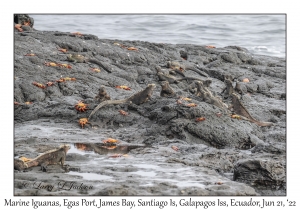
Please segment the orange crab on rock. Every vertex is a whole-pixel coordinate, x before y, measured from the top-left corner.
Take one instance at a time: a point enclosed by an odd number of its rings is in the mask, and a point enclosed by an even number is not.
[[[108,150],[112,150],[118,147],[114,145],[112,146],[101,146],[101,148],[104,148]]]
[[[110,158],[119,158],[123,156],[122,154],[113,154],[108,156]]]
[[[122,115],[127,116],[128,114],[129,113],[123,110],[119,110],[119,113]]]
[[[193,99],[185,97],[184,97],[180,99],[186,101],[191,101]]]
[[[72,69],[71,65],[67,64],[56,64],[60,67],[65,68]]]
[[[190,103],[185,106],[190,107],[196,107],[198,105],[194,103]]]
[[[112,144],[119,143],[119,141],[115,139],[109,138],[101,141],[105,144]]]
[[[87,104],[86,104],[81,101],[79,101],[75,106],[75,108],[77,111],[84,112],[87,110]]]
[[[64,53],[65,53],[69,50],[62,48],[58,48],[58,51],[60,51]]]
[[[50,81],[45,84],[49,87],[54,85],[54,83]]]
[[[250,82],[249,81],[249,79],[248,78],[244,78],[242,81],[246,83]]]
[[[126,49],[133,51],[138,51],[138,49],[134,47],[129,47]]]
[[[221,117],[223,115],[221,114],[223,113],[219,112],[215,114],[217,115],[215,116]]]
[[[28,53],[23,56],[36,56],[36,54],[32,53]]]
[[[197,122],[204,121],[206,119],[203,117],[198,117],[200,118],[196,118],[195,121]]]
[[[31,83],[37,87],[44,89],[46,88],[46,86],[40,83],[35,82]]]
[[[88,119],[86,118],[82,118],[80,119],[79,119],[78,123],[79,121],[79,123],[82,127],[83,130],[84,126],[85,125],[88,123]]]
[[[177,104],[182,104],[182,100],[179,99],[175,102],[177,102]]]
[[[53,66],[54,67],[59,65],[53,62],[45,62],[44,65],[47,66]]]
[[[116,88],[121,89],[127,90],[131,90],[131,88],[127,86],[116,86]]]
[[[90,68],[90,70],[92,70],[94,72],[99,72],[97,73],[101,72],[101,70],[97,68]]]
[[[173,145],[174,146],[171,146],[172,149],[176,151],[179,151],[179,148],[178,147]]]
[[[66,81],[76,81],[76,78],[64,77],[66,78],[62,78]]]
[[[73,32],[72,34],[80,36],[84,35],[83,34],[79,32]]]
[[[240,120],[242,118],[238,115],[235,114],[231,115],[231,118]]]
[[[58,79],[60,80],[56,80],[56,82],[61,83],[61,82],[65,82],[65,79],[63,78]]]
[[[207,45],[206,48],[217,48],[215,46],[211,45]]]
[[[222,185],[224,183],[220,181],[219,181],[214,183],[217,185]]]

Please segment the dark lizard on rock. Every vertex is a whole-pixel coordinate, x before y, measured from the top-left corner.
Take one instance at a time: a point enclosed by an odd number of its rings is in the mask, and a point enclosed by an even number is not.
[[[246,91],[243,91],[241,86],[240,82],[238,82],[237,78],[243,75],[240,75],[236,77],[234,77],[230,75],[225,75],[224,78],[225,87],[222,91],[221,93],[225,92],[224,93],[223,97],[226,99],[232,95],[232,93],[236,92],[242,95]],[[233,84],[233,81],[236,80],[236,84],[234,88]]]
[[[234,90],[238,93],[242,95],[246,93],[247,92],[247,88],[246,87],[242,82],[236,81],[236,84]]]
[[[263,122],[259,121],[252,117],[241,101],[239,97],[236,93],[232,93],[232,107],[234,111],[237,115],[239,115],[245,117],[241,119],[243,119],[251,122],[256,124],[260,126],[271,126],[274,124],[271,122]]]
[[[145,103],[152,95],[154,89],[156,85],[154,84],[149,84],[145,89],[141,91],[136,93],[128,98],[124,99],[116,100],[107,100],[100,103],[91,113],[88,118],[89,120],[95,112],[96,112],[102,107],[106,105],[115,104],[132,103],[138,105]]]
[[[168,81],[162,81],[161,84],[162,90],[161,88],[160,96],[163,97],[172,97],[176,96],[176,94],[170,86]]]
[[[27,162],[23,162],[22,160],[16,159],[14,161],[14,168],[18,170],[24,170],[24,169],[36,166],[41,166],[42,171],[46,171],[47,169],[46,170],[47,165],[52,165],[61,164],[63,167],[66,156],[67,151],[71,148],[70,147],[69,145],[61,145],[60,148],[48,151],[31,160]]]
[[[209,77],[206,73],[199,69],[196,69],[196,67],[189,65],[181,64],[180,62],[176,61],[168,61],[167,63],[167,67],[173,69],[175,69],[183,71],[187,70],[191,70],[201,75],[201,76],[208,77]]]
[[[91,59],[87,58],[82,55],[78,54],[68,54],[67,57],[68,61],[76,63],[89,63],[87,62],[93,63],[98,65],[108,72],[111,73],[112,71],[112,69],[106,65],[105,65],[100,61],[96,59]]]
[[[198,94],[197,92],[198,86],[197,88],[196,82],[191,83],[186,89],[185,87],[184,91],[190,90],[189,91],[194,94]],[[203,81],[203,85],[206,87],[209,87],[211,85],[212,81],[211,79],[206,79],[208,80]]]
[[[164,74],[162,72],[158,72],[157,75],[158,76],[160,81],[168,81],[170,84],[177,83],[180,81],[185,80],[198,80],[203,82],[203,80],[202,79],[189,77],[177,78],[173,76]]]
[[[110,96],[109,95],[106,91],[105,87],[102,85],[99,89],[98,95],[94,98],[100,102],[107,100],[110,100]]]
[[[196,83],[197,87],[197,91],[196,96],[197,96],[203,99],[204,102],[214,105],[218,107],[227,111],[228,107],[225,103],[223,103],[221,99],[211,93],[211,92],[201,81],[197,81]]]
[[[161,69],[161,67],[159,66],[155,66],[155,68],[158,74],[158,72],[160,72],[166,75],[175,74],[176,74],[176,73],[181,75],[181,76],[185,77],[185,75],[181,70],[175,69],[170,69],[172,70],[166,69]]]
[[[222,93],[224,92],[223,98],[224,97],[226,99],[234,92],[233,83],[232,76],[225,75],[224,79],[225,87],[221,93]]]

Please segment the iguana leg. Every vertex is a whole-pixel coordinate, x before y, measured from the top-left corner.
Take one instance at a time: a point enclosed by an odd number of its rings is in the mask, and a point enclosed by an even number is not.
[[[61,158],[61,162],[60,160],[62,166],[64,166],[65,158],[65,156]]]
[[[139,106],[135,104],[130,101],[124,104],[127,106],[127,110],[129,106],[131,110],[138,110]]]
[[[41,169],[43,172],[47,172],[47,165],[50,163],[48,161],[41,164]]]
[[[228,88],[226,87],[222,89],[224,90],[221,91],[221,94],[225,93],[223,92]]]

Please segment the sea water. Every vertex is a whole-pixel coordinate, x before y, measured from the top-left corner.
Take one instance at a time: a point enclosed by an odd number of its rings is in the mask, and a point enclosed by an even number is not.
[[[252,53],[280,57],[285,57],[286,35],[286,17],[284,14],[272,15],[252,14],[254,15],[218,15],[214,14],[198,15],[153,15],[149,14],[145,15],[112,15],[108,14],[104,15],[36,15],[29,15],[35,19],[34,26],[37,30],[72,32],[78,32],[96,35],[101,39],[137,40],[161,43],[184,44],[207,45],[213,45],[217,47],[233,46],[233,45],[247,48]]]

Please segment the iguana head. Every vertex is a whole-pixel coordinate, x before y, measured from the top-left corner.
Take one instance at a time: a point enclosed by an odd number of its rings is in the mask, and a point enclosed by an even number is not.
[[[232,75],[225,75],[224,78],[224,80],[231,80],[232,82],[233,78]]]
[[[209,87],[212,82],[212,80],[210,79],[208,79],[203,82],[204,86]]]
[[[84,56],[77,54],[68,54],[67,57],[68,60],[71,61],[79,61],[84,60]]]
[[[169,83],[168,81],[162,81],[161,84],[162,87],[166,87]]]
[[[198,87],[203,86],[203,82],[201,81],[195,81],[195,83]]]
[[[171,61],[168,61],[166,65],[168,69],[169,68],[171,67]]]
[[[161,67],[159,66],[155,66],[155,68],[158,74],[158,72],[161,72]]]
[[[73,54],[68,54],[67,56],[67,60],[70,61],[74,62],[75,61],[76,61],[73,56]]]
[[[153,89],[157,86],[155,84],[148,84],[148,87]]]
[[[71,147],[69,146],[71,145],[66,144],[64,144],[59,147],[62,148],[63,148],[65,152],[66,154]]]

